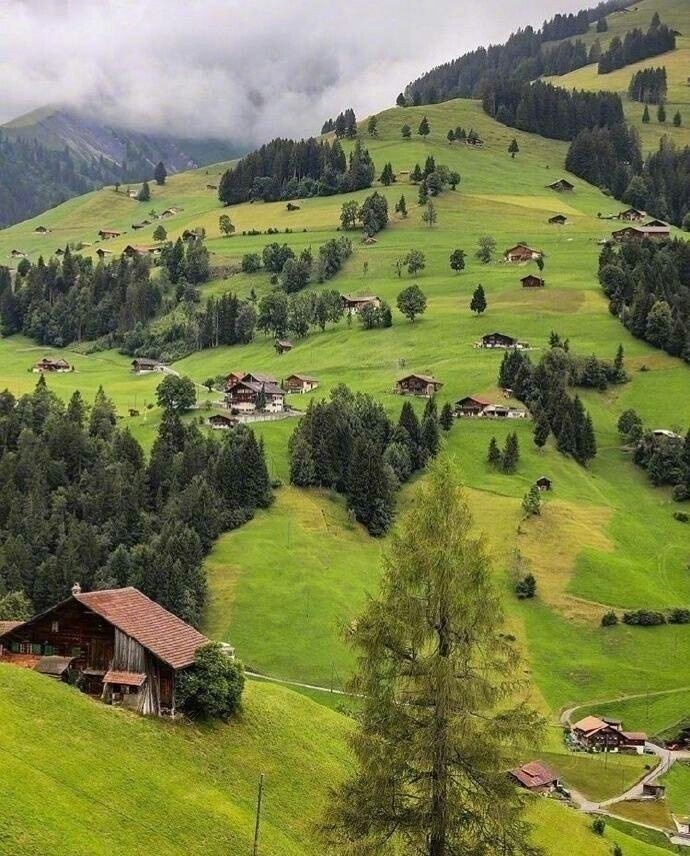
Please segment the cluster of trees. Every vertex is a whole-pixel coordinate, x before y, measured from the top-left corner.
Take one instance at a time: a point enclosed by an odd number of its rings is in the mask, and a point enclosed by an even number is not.
[[[392,327],[392,313],[390,305],[385,301],[381,300],[378,306],[371,304],[367,304],[360,309],[359,314],[359,319],[364,329],[378,329]]]
[[[611,313],[617,316],[632,334],[690,363],[690,245],[684,240],[672,240],[659,243],[647,240],[642,242],[624,242],[618,250],[608,246],[603,248],[599,260],[599,280],[607,297]]]
[[[174,243],[169,242],[161,248],[160,263],[167,271],[170,282],[177,286],[183,284],[198,285],[208,281],[211,276],[211,267],[209,253],[201,237],[192,237],[185,241],[180,237]]]
[[[516,471],[519,460],[519,441],[516,433],[512,432],[507,435],[504,444],[503,450],[499,449],[495,436],[492,436],[488,446],[487,461],[492,467],[506,474],[511,474]]]
[[[284,338],[289,332],[297,338],[306,337],[312,327],[317,327],[323,331],[329,323],[334,324],[338,323],[344,314],[342,299],[338,291],[331,289],[323,289],[317,292],[288,294],[278,288],[261,297],[258,306],[257,327],[268,335],[277,338]]]
[[[221,177],[218,190],[218,198],[225,206],[255,200],[271,201],[330,195],[368,188],[374,180],[374,164],[367,150],[357,141],[348,160],[337,138],[333,143],[310,138],[305,140],[276,139],[244,157]]]
[[[290,439],[289,446],[290,480],[294,485],[327,487],[345,495],[352,515],[374,536],[383,535],[392,525],[395,507],[394,494],[398,487],[436,455],[440,444],[439,422],[435,399],[428,400],[420,422],[410,401],[403,404],[397,426],[392,423],[381,404],[367,394],[353,393],[343,384],[333,389],[329,400],[312,402]]]
[[[643,162],[639,137],[636,129],[622,123],[603,128],[587,128],[580,131],[569,146],[565,165],[567,170],[595,185],[608,190],[617,198],[623,198],[633,177],[641,171]]]
[[[642,609],[624,612],[622,619],[623,623],[632,626],[657,626],[665,624],[685,624],[690,623],[690,610],[681,607],[672,609],[665,613],[660,611]],[[605,627],[618,625],[619,619],[617,613],[612,610],[602,615],[601,625]]]
[[[533,365],[528,355],[518,350],[507,351],[500,366],[498,381],[499,385],[513,390],[513,394],[529,408],[534,420],[534,441],[539,449],[544,446],[551,433],[554,437],[559,451],[572,457],[583,466],[597,454],[596,441],[592,421],[578,396],[570,397],[568,388],[576,385],[591,386],[601,389],[605,376],[612,383],[622,382],[626,377],[623,365],[623,355],[621,347],[613,364],[598,360],[594,356],[584,359],[573,357],[558,336],[554,335],[551,348],[541,358],[537,365]]]
[[[571,140],[583,130],[620,124],[624,121],[622,102],[619,94],[605,91],[595,92],[568,90],[537,80],[530,84],[514,78],[499,79],[486,83],[483,89],[482,102],[485,112],[503,124],[553,139]]]
[[[356,114],[352,108],[349,108],[338,115],[335,119],[329,118],[322,126],[321,133],[324,134],[335,132],[335,136],[339,139],[344,137],[352,139],[357,136]]]
[[[629,97],[636,101],[645,103],[658,104],[662,103],[667,93],[667,73],[665,67],[645,68],[633,74],[629,85],[628,92]]]
[[[556,47],[545,43],[584,34],[590,24],[625,6],[627,0],[612,0],[574,15],[558,15],[543,24],[541,30],[536,31],[529,26],[512,34],[504,44],[479,48],[456,59],[438,66],[408,85],[402,98],[402,104],[414,105],[436,103],[454,98],[481,98],[484,87],[492,81],[506,81],[512,79],[521,82],[528,82],[548,73],[564,73],[580,66],[576,64],[569,68],[562,61],[572,50],[568,41]],[[573,53],[573,62],[584,65],[582,51],[579,47]],[[547,67],[558,67],[559,71],[547,71]],[[401,95],[396,103],[401,104]]]
[[[673,499],[680,502],[690,499],[690,429],[684,439],[679,436],[659,436],[649,432],[643,432],[641,421],[637,424],[622,424],[619,419],[619,433],[625,442],[632,443],[632,436],[639,431],[642,435],[637,439],[633,457],[635,464],[646,470],[650,482],[656,487],[667,485],[673,487]],[[631,422],[636,413],[631,416],[628,412],[627,417]],[[627,414],[622,414],[622,418]]]
[[[458,126],[454,129],[448,129],[447,138],[450,144],[454,142],[465,142],[471,144],[475,144],[481,142],[481,136],[472,128],[467,132],[465,128]]]
[[[386,198],[375,191],[363,201],[361,205],[355,200],[350,200],[342,205],[340,217],[341,227],[346,230],[356,229],[360,224],[365,236],[371,237],[386,227],[388,223],[388,204]]]
[[[665,25],[661,24],[656,12],[647,33],[638,28],[628,31],[622,40],[616,36],[612,38],[607,49],[602,54],[598,64],[598,74],[605,74],[644,59],[676,49],[676,38],[674,32]]]
[[[462,179],[459,173],[442,164],[436,164],[433,155],[428,155],[423,170],[417,162],[410,174],[410,183],[419,185],[418,205],[428,205],[431,197],[436,197],[448,188],[454,191]],[[436,218],[432,221],[426,220],[432,226]]]
[[[100,388],[91,407],[75,392],[66,405],[49,390],[42,376],[33,392],[17,399],[7,390],[0,394],[0,469],[2,473],[2,500],[0,511],[0,598],[11,592],[23,592],[36,612],[64,598],[76,579],[88,590],[133,585],[188,622],[199,625],[207,594],[202,560],[221,531],[241,525],[260,507],[269,506],[272,495],[262,446],[244,425],[227,433],[221,442],[203,435],[195,425],[184,426],[173,408],[166,411],[147,463],[142,449],[128,431],[118,429],[115,406]]]

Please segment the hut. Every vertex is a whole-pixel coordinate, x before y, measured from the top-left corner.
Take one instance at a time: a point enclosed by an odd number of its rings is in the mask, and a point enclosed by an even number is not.
[[[478,347],[489,348],[498,348],[505,349],[512,348],[521,349],[529,347],[528,343],[522,342],[515,338],[498,332],[485,334],[477,344]]]
[[[38,225],[34,230],[35,235],[36,234],[47,234],[51,232],[49,228],[42,225]]]
[[[412,373],[397,380],[395,384],[395,393],[403,395],[410,394],[430,397],[434,394],[444,385],[433,377],[434,376]]]
[[[540,251],[534,250],[524,243],[520,243],[504,251],[504,259],[509,262],[514,263],[520,263],[535,260],[542,257],[543,253]]]
[[[163,365],[161,362],[153,359],[145,358],[135,358],[131,363],[133,373],[142,374],[157,371],[162,371]]]
[[[107,256],[112,255],[112,251],[103,248],[99,248],[95,251],[101,261],[102,260]]]
[[[209,417],[208,422],[209,426],[215,429],[231,429],[238,424],[238,420],[235,418],[225,414],[214,414]]]
[[[102,229],[98,231],[98,235],[101,240],[108,240],[119,237],[124,233],[121,231],[110,229]]]
[[[375,308],[379,308],[381,304],[380,298],[372,295],[360,296],[355,296],[347,294],[341,296],[344,311],[358,313],[366,306],[370,305]]]
[[[290,393],[306,393],[314,390],[319,386],[319,382],[316,378],[306,375],[294,373],[283,380],[283,388]]]
[[[545,280],[541,277],[537,276],[533,274],[529,274],[521,278],[521,283],[523,288],[540,288],[545,286]]]
[[[552,486],[552,481],[549,477],[545,476],[541,476],[534,482],[539,491],[550,491]]]
[[[564,225],[567,221],[567,217],[562,214],[556,214],[548,219],[548,223],[552,225]]]
[[[560,786],[560,780],[557,774],[541,761],[538,760],[529,762],[517,768],[510,771],[510,776],[522,787],[534,793],[550,793]]]
[[[570,192],[574,190],[574,186],[571,182],[564,178],[562,178],[552,183],[547,185],[546,187],[560,193],[565,192]]]
[[[293,346],[289,340],[285,339],[279,339],[275,341],[274,346],[277,354],[280,355],[291,350]]]

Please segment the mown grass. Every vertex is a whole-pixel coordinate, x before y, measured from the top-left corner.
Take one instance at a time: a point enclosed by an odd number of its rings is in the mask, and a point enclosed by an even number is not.
[[[591,706],[587,712],[600,716],[608,716],[623,720],[625,728],[632,730],[647,730],[650,736],[666,735],[673,736],[678,732],[680,725],[690,720],[690,691],[686,691],[666,693],[661,695],[632,699]]]
[[[671,811],[679,816],[686,817],[690,816],[690,763],[675,763],[663,777],[662,783],[666,785],[666,798],[670,807]]]
[[[615,803],[609,809],[616,815],[631,821],[673,831],[675,829],[666,800],[651,801],[647,800],[631,800]]]
[[[624,792],[635,784],[645,774],[647,765],[655,766],[658,760],[647,756],[629,755],[606,753],[602,756],[585,753],[559,752],[543,752],[538,756],[561,777],[567,787],[576,790],[592,801],[599,802],[613,797]]]

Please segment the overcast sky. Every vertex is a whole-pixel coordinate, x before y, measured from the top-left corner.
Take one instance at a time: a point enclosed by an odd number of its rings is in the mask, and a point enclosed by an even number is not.
[[[0,0],[0,123],[44,104],[61,104],[104,114],[110,121],[143,131],[230,138],[242,143],[257,143],[276,136],[302,136],[317,132],[325,118],[351,105],[360,117],[392,105],[398,92],[420,73],[481,44],[501,41],[517,26],[540,23],[555,12],[577,11],[587,0],[342,0],[157,0]]]

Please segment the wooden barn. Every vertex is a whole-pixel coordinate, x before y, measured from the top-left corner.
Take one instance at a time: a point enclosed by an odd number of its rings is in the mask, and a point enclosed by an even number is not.
[[[286,339],[279,339],[274,342],[274,347],[278,355],[281,355],[286,352],[290,351],[293,347],[292,343]]]
[[[528,343],[522,342],[515,338],[498,332],[485,334],[477,344],[478,347],[489,348],[499,348],[506,349],[510,348],[523,349],[529,347]]]
[[[71,597],[29,620],[10,629],[0,636],[0,651],[4,660],[27,666],[58,679],[74,681],[85,693],[97,696],[110,703],[116,702],[144,714],[160,715],[175,712],[175,688],[177,676],[193,664],[197,649],[208,641],[202,634],[132,587],[85,593],[75,583]]]
[[[547,219],[548,223],[552,225],[563,225],[567,223],[569,219],[565,215],[561,214],[557,214]]]
[[[139,374],[147,373],[157,371],[162,371],[163,367],[162,363],[153,359],[139,357],[134,359],[131,363],[132,369],[133,372]]]
[[[38,225],[34,230],[34,233],[39,234],[47,234],[51,232],[51,229],[42,225]]]
[[[526,763],[520,767],[510,771],[510,776],[521,786],[534,793],[550,793],[561,785],[558,775],[542,762],[538,760]]]
[[[380,298],[372,295],[361,296],[345,295],[341,295],[343,309],[348,312],[358,313],[365,306],[371,305],[375,308],[379,308],[381,303]]]
[[[612,232],[613,239],[619,242],[626,240],[638,240],[651,239],[656,240],[670,237],[670,227],[666,225],[660,226],[653,226],[649,225],[641,226],[634,226],[630,225]]]
[[[124,233],[121,231],[109,229],[102,229],[98,231],[98,236],[103,240],[107,240],[119,237]]]
[[[521,278],[521,283],[523,288],[541,288],[545,286],[545,280],[541,277],[537,276],[533,274],[529,274]]]
[[[228,430],[233,428],[238,424],[238,420],[231,416],[224,414],[214,414],[209,417],[208,422],[209,426],[215,429],[224,430]]]
[[[523,243],[520,243],[504,251],[504,257],[506,261],[513,263],[519,263],[531,261],[542,257],[543,253],[533,249]]]
[[[552,481],[549,477],[545,476],[541,476],[534,482],[539,491],[550,491],[552,487]]]
[[[574,186],[571,182],[564,178],[562,178],[546,186],[549,189],[553,190],[557,192],[570,192],[574,190]]]
[[[71,371],[72,367],[68,362],[61,358],[54,358],[44,357],[33,366],[33,372],[40,373],[62,373]]]
[[[630,222],[637,222],[643,220],[645,216],[645,212],[632,207],[618,213],[617,219]]]
[[[395,393],[403,395],[409,394],[429,397],[433,395],[444,385],[432,376],[412,373],[397,380],[395,386]]]
[[[319,385],[319,381],[315,378],[307,375],[299,374],[291,374],[283,380],[283,387],[290,393],[306,393],[316,389]]]

